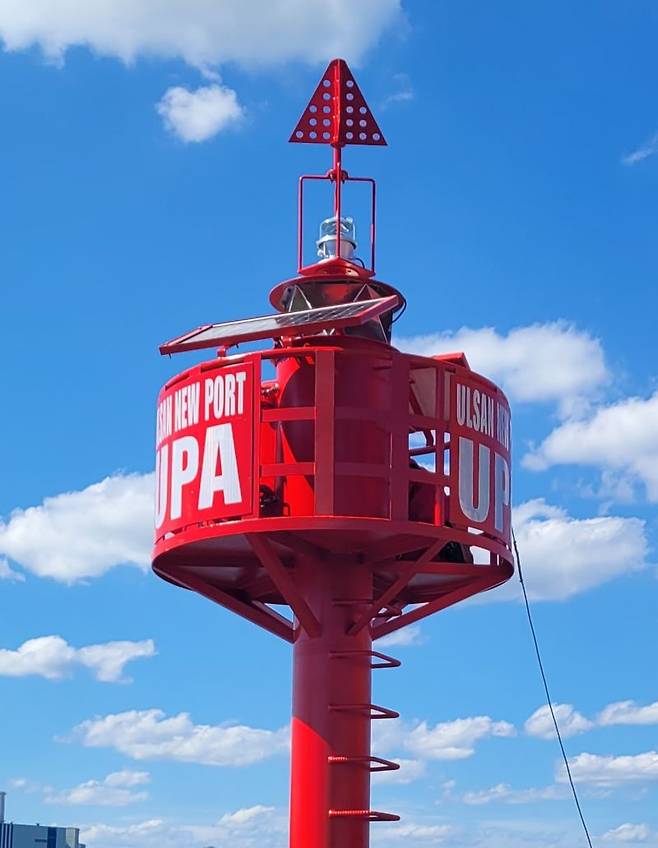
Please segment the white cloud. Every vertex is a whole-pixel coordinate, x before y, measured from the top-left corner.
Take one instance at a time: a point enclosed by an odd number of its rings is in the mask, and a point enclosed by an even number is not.
[[[442,843],[446,840],[455,836],[456,830],[452,825],[443,824],[431,825],[412,823],[401,823],[389,827],[385,835],[386,839],[401,839],[419,841],[430,841],[434,845]]]
[[[27,640],[17,650],[0,649],[0,676],[19,677],[35,675],[52,680],[60,679],[70,672],[76,658],[76,651],[65,640],[58,636],[48,636]]]
[[[488,848],[550,848],[575,848],[583,843],[572,821],[573,820],[554,817],[543,819],[515,816],[507,819],[491,818],[483,821],[476,827],[471,844]]]
[[[471,366],[476,370],[501,385],[513,402],[555,402],[563,416],[582,409],[609,379],[609,375],[600,341],[588,334],[563,321],[514,328],[505,335],[492,328],[475,329],[464,327],[455,332],[448,332],[397,340],[398,345],[405,350],[423,355],[429,355],[459,351],[465,353]]]
[[[610,703],[593,719],[586,718],[570,704],[555,704],[554,709],[561,732],[564,737],[579,735],[594,728],[621,725],[645,726],[658,724],[658,701],[642,707],[632,700]],[[528,735],[550,740],[555,739],[555,730],[548,706],[544,705],[535,711],[525,723],[524,728]]]
[[[601,839],[605,841],[614,842],[630,843],[645,842],[651,837],[651,829],[645,824],[639,824],[625,823],[615,828],[608,831],[602,835]]]
[[[9,779],[9,788],[16,789],[28,793],[34,793],[40,791],[40,784],[23,777]]]
[[[224,129],[237,124],[243,119],[244,111],[238,101],[236,92],[224,85],[214,84],[191,91],[181,86],[169,88],[156,107],[167,128],[184,142],[201,142],[209,139]]]
[[[274,0],[265,4],[260,0],[124,0],[58,0],[18,0],[0,5],[0,36],[7,50],[18,50],[37,45],[53,60],[60,61],[71,46],[85,46],[102,55],[130,62],[142,56],[181,60],[201,69],[221,63],[236,63],[249,67],[271,65],[293,60],[315,63],[340,55],[357,61],[401,15],[401,0]]]
[[[584,420],[569,420],[557,427],[539,446],[524,457],[523,464],[533,470],[543,470],[559,464],[575,464],[594,467],[608,473],[639,482],[646,488],[647,497],[654,502],[658,502],[658,392],[648,399],[633,397],[598,409],[589,417]]]
[[[81,839],[95,848],[202,848],[208,846],[239,848],[281,848],[286,843],[287,827],[287,812],[261,805],[263,812],[241,824],[177,824],[161,819],[129,823],[95,824],[81,827]],[[573,827],[562,821],[547,821],[519,818],[485,820],[481,822],[453,824],[438,816],[428,816],[419,821],[412,816],[405,816],[402,822],[374,829],[373,845],[434,845],[453,844],[499,848],[543,848],[549,845],[553,848],[573,848]],[[225,818],[230,821],[233,814],[228,813]]]
[[[534,499],[514,509],[515,530],[528,594],[534,600],[564,600],[600,585],[619,576],[641,569],[644,565],[648,549],[644,521],[636,518],[604,517],[577,519],[570,516],[563,510],[547,504],[543,499]],[[504,600],[519,594],[514,581],[490,596],[489,600]]]
[[[403,742],[406,736],[415,724],[408,724],[399,718],[398,720],[392,721],[385,720],[372,722],[372,750],[375,755],[388,757],[393,752],[400,752],[403,747]]]
[[[583,753],[569,760],[573,777],[576,782],[604,788],[618,786],[631,783],[643,783],[658,781],[658,752],[650,751],[636,755],[610,756]],[[556,778],[561,782],[567,782],[566,770],[562,765]]]
[[[78,664],[90,668],[97,680],[104,682],[130,682],[130,678],[124,678],[123,673],[125,665],[135,659],[155,656],[155,645],[151,639],[139,642],[125,641],[109,642],[76,649],[59,636],[53,635],[29,639],[15,650],[0,649],[0,676],[15,677],[40,676],[50,680],[56,680],[68,676]]]
[[[270,806],[258,805],[247,808],[243,808],[231,813],[227,813],[222,816],[219,821],[220,825],[233,825],[241,826],[274,812],[274,808]]]
[[[84,489],[46,498],[41,505],[13,511],[6,521],[0,521],[0,554],[4,554],[34,574],[70,584],[87,578],[100,576],[115,566],[125,564],[146,569],[150,562],[150,552],[153,535],[153,504],[154,474],[118,474]]]
[[[635,165],[657,154],[658,152],[658,133],[655,133],[650,139],[638,148],[622,158],[622,162],[626,165]]]
[[[242,766],[251,764],[288,750],[290,730],[286,727],[276,731],[257,729],[242,725],[195,725],[187,712],[168,718],[161,709],[139,710],[97,717],[83,722],[74,729],[72,738],[81,740],[86,747],[110,747],[136,760],[163,759],[217,766]]]
[[[128,769],[109,774],[104,780],[104,784],[110,787],[116,787],[131,788],[149,783],[150,779],[149,773],[144,771],[136,771]]]
[[[411,783],[423,777],[426,771],[426,764],[420,760],[399,758],[395,758],[395,762],[399,764],[400,768],[396,770],[376,772],[372,774],[375,784],[380,783],[403,785]]]
[[[415,98],[415,92],[409,76],[405,73],[398,73],[394,75],[395,90],[385,98],[381,106],[383,110],[393,105],[413,101]]]
[[[405,647],[422,645],[424,642],[421,625],[411,625],[386,635],[377,640],[375,647],[378,650],[382,648],[397,647]]]
[[[179,839],[179,844],[189,844],[190,840],[201,845],[231,846],[237,848],[270,848],[279,848],[283,843],[283,837],[287,829],[287,815],[271,806],[259,804],[247,808],[243,808],[223,815],[215,825],[187,825],[181,828],[181,832],[189,834],[186,838]]]
[[[658,701],[645,706],[639,706],[633,700],[628,700],[610,704],[604,708],[597,718],[597,723],[602,726],[619,725],[653,725],[658,724]]]
[[[124,665],[135,659],[155,656],[155,646],[153,640],[146,640],[141,642],[118,641],[84,647],[78,650],[77,657],[79,662],[93,670],[98,680],[105,682],[130,682],[122,677]]]
[[[280,848],[286,831],[287,817],[285,813],[270,806],[260,804],[223,814],[218,821],[210,824],[175,824],[162,819],[152,819],[125,825],[115,824],[108,825],[100,823],[81,827],[81,840],[98,848],[178,848],[182,845],[197,848],[212,845],[220,846],[229,845],[233,848]]]
[[[513,725],[505,721],[496,721],[488,716],[477,716],[457,719],[432,725],[425,721],[404,722],[400,720],[393,722],[374,722],[373,727],[373,753],[396,759],[396,752],[405,751],[413,755],[414,760],[401,760],[410,772],[420,768],[416,761],[433,760],[454,760],[465,759],[473,755],[477,744],[484,739],[492,737],[510,737],[517,734]]]
[[[565,738],[583,733],[594,727],[594,723],[575,710],[571,704],[554,704],[554,710],[561,734]],[[538,709],[529,717],[524,726],[525,731],[528,735],[546,739],[555,739],[555,730],[549,707],[545,705]]]
[[[513,805],[518,805],[550,800],[563,800],[570,795],[565,787],[552,785],[540,788],[515,789],[506,784],[499,784],[488,789],[465,792],[459,799],[465,804],[472,806],[480,806],[492,803],[501,803]],[[454,796],[450,796],[450,800],[455,800]]]
[[[403,741],[406,748],[417,756],[425,759],[454,760],[468,758],[474,754],[476,743],[488,737],[509,737],[515,735],[515,729],[510,723],[503,721],[495,721],[487,716],[477,716],[437,724],[432,727],[422,721],[406,734]]]
[[[90,780],[82,783],[70,789],[58,792],[51,790],[47,791],[45,799],[47,803],[70,805],[91,805],[120,807],[148,799],[148,793],[144,791],[132,791],[135,787],[150,783],[150,776],[147,772],[126,770],[107,775],[103,780]]]
[[[12,569],[8,562],[5,558],[0,558],[0,580],[7,580],[15,582],[25,582],[25,577],[23,574]]]
[[[142,822],[126,825],[113,825],[99,824],[83,826],[81,830],[81,840],[87,844],[111,846],[118,845],[126,846],[141,845],[149,845],[153,843],[171,845],[171,841],[168,837],[172,836],[170,829],[162,819],[151,819]]]
[[[228,64],[253,69],[275,68],[287,62],[322,63],[338,55],[358,63],[389,29],[403,21],[402,0],[275,0],[265,3],[261,0],[118,0],[59,0],[13,0],[0,4],[0,44],[11,52],[38,46],[49,61],[62,65],[70,47],[84,47],[99,55],[131,63],[143,57],[183,61],[215,83],[192,91],[180,86],[170,87],[156,107],[168,128],[185,142],[199,142],[240,121],[244,113],[235,91],[218,83],[218,69]],[[398,99],[407,99],[408,89],[400,91]]]

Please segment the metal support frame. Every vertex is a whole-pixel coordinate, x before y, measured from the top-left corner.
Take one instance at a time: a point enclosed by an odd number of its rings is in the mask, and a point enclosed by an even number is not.
[[[284,639],[290,643],[294,642],[294,630],[292,622],[265,604],[255,601],[250,602],[242,600],[231,594],[223,591],[217,587],[182,569],[176,569],[175,574],[161,568],[154,568],[160,575],[182,587],[193,591],[237,614],[271,633]]]
[[[266,570],[281,593],[286,599],[300,625],[310,637],[316,637],[321,634],[321,625],[311,610],[288,570],[267,538],[259,534],[248,534],[246,538]]]
[[[422,606],[402,615],[394,621],[390,621],[375,627],[372,633],[374,640],[433,614],[469,597],[492,588],[508,578],[501,578],[499,574],[494,580],[490,577],[477,580],[470,580],[457,589],[440,596],[434,600],[428,602]]]
[[[370,267],[365,269],[364,276],[371,277],[376,273],[376,181],[369,177],[352,177],[342,167],[340,148],[335,147],[333,167],[325,174],[307,174],[300,176],[298,184],[298,239],[297,260],[298,272],[302,272],[306,266],[304,266],[304,191],[305,183],[309,181],[327,181],[335,184],[334,189],[334,214],[339,222],[342,205],[342,186],[348,182],[366,184],[370,186],[371,200],[370,239]],[[337,227],[337,255],[340,256],[340,227]]]
[[[371,620],[384,608],[395,600],[399,593],[404,589],[415,574],[428,562],[434,558],[444,544],[441,540],[430,545],[424,553],[415,561],[409,561],[402,567],[397,578],[373,603],[352,626],[349,632],[354,635],[370,624]]]

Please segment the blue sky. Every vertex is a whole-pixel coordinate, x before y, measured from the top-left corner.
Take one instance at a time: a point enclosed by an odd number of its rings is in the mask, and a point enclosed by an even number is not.
[[[194,595],[178,591],[149,574],[154,412],[157,389],[184,361],[160,360],[156,344],[198,324],[267,312],[268,289],[294,272],[296,176],[329,166],[325,149],[285,143],[327,60],[338,54],[349,59],[390,147],[347,151],[347,170],[377,176],[380,191],[379,276],[402,289],[410,300],[396,343],[428,354],[457,348],[508,391],[514,410],[514,496],[519,542],[566,742],[596,844],[658,845],[658,688],[656,664],[658,445],[657,269],[658,115],[655,103],[658,21],[656,4],[361,0],[101,2],[54,4],[0,2],[0,181],[0,315],[4,348],[0,507],[0,708],[3,727],[0,780],[12,819],[80,825],[91,847],[285,846],[290,648]],[[470,603],[425,622],[395,648],[405,665],[376,679],[376,701],[400,710],[402,719],[375,743],[376,752],[405,761],[395,783],[375,783],[374,807],[401,812],[402,824],[373,827],[376,845],[582,846],[583,841],[558,762],[518,592],[510,586],[483,602]]]

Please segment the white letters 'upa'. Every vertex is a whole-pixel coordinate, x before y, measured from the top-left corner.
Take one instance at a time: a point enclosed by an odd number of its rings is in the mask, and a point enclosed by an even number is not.
[[[494,484],[495,502],[495,529],[501,533],[504,531],[505,515],[506,509],[510,504],[510,471],[508,463],[504,457],[496,453],[495,458]]]
[[[170,519],[179,519],[182,514],[182,487],[194,479],[198,471],[199,453],[197,440],[192,436],[186,436],[173,441],[172,452]]]
[[[216,492],[223,492],[225,504],[236,504],[242,502],[242,494],[232,427],[228,422],[208,428],[206,432],[198,496],[198,509],[212,508]],[[160,528],[164,522],[169,505],[169,518],[175,520],[181,518],[183,503],[183,488],[196,479],[199,471],[199,449],[197,439],[191,435],[175,439],[172,445],[171,476],[171,486],[169,491],[169,445],[164,445],[156,454],[156,494],[155,527]],[[217,473],[218,464],[222,473]]]
[[[168,496],[168,474],[169,452],[169,445],[164,445],[156,454],[156,496],[155,525],[156,529],[160,528],[164,521],[166,513]]]
[[[459,441],[459,499],[462,512],[474,522],[480,523],[485,521],[489,513],[490,503],[490,449],[483,444],[479,443],[479,462],[477,508],[475,504],[473,480],[474,444],[472,440],[460,436]]]
[[[198,503],[198,509],[205,509],[212,506],[215,493],[223,490],[225,504],[241,503],[242,497],[235,448],[231,424],[225,423],[208,428],[206,435],[201,480]],[[218,458],[221,466],[221,475],[216,473]]]
[[[477,500],[474,491],[474,441],[460,436],[459,441],[459,499],[461,510],[466,517],[475,523],[484,523],[489,516],[490,504],[491,454],[490,448],[480,443],[478,447],[478,473]],[[504,533],[505,523],[510,504],[510,471],[508,461],[502,456],[494,451],[494,525],[497,532]]]

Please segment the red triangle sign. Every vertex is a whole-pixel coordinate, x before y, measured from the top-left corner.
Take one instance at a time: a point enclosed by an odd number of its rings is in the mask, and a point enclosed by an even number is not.
[[[342,147],[349,144],[364,145],[387,145],[385,140],[371,111],[368,106],[346,62],[341,59],[335,59],[330,63],[289,140],[294,143],[316,143],[329,144]]]

